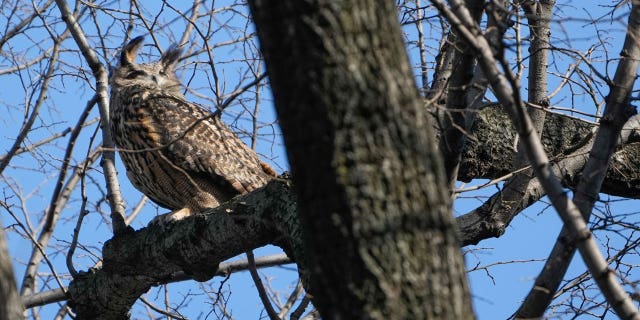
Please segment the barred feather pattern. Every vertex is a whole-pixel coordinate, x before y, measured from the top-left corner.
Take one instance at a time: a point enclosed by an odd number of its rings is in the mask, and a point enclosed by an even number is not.
[[[121,65],[111,78],[110,128],[127,172],[127,176],[135,187],[159,205],[175,211],[186,209],[187,215],[217,206],[236,195],[250,192],[263,186],[275,176],[275,172],[267,165],[223,123],[218,115],[186,100],[177,89],[179,85],[172,71],[161,72],[171,68],[175,61],[166,61],[164,55],[161,61],[151,64],[135,64],[132,60],[137,49],[124,47]],[[169,59],[176,59],[176,52],[168,52]]]
[[[111,127],[121,157],[127,170],[127,176],[134,186],[152,200],[162,206],[173,210],[188,207],[197,211],[208,208],[214,207],[236,195],[252,191],[264,185],[271,177],[264,169],[255,153],[250,149],[214,114],[179,98],[160,94],[153,94],[143,91],[132,92],[128,91],[122,92],[127,102],[112,104]]]

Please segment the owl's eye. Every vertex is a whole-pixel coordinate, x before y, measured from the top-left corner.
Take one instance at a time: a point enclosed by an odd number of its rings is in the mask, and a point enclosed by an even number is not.
[[[127,80],[128,79],[133,79],[140,76],[144,76],[146,74],[144,71],[138,70],[134,70],[130,72],[125,76]]]

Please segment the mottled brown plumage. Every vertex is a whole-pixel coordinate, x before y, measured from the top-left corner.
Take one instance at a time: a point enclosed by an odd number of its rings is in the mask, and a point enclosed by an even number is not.
[[[134,39],[122,49],[119,66],[110,77],[111,92],[110,115],[112,133],[130,180],[134,186],[159,205],[174,211],[153,221],[161,223],[182,218],[205,209],[215,207],[236,195],[252,191],[266,184],[276,174],[269,166],[261,162],[255,152],[242,142],[221,120],[219,116],[193,103],[186,101],[173,70],[180,57],[180,50],[174,47],[167,50],[159,61],[146,64],[135,64],[134,59],[143,39],[139,37]]]

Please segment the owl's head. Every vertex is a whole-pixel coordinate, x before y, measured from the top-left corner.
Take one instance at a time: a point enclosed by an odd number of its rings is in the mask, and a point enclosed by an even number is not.
[[[166,93],[177,95],[181,95],[181,85],[175,74],[174,69],[181,55],[181,50],[175,46],[172,46],[164,52],[160,60],[155,62],[140,64],[135,63],[135,59],[138,51],[142,44],[144,37],[140,36],[133,39],[126,45],[122,48],[119,61],[119,65],[112,72],[109,80],[112,92],[133,87],[139,87],[148,90],[159,90]]]

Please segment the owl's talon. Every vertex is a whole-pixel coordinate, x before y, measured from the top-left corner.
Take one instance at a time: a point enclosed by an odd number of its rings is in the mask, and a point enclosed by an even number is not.
[[[170,224],[174,222],[185,218],[191,215],[191,210],[188,208],[184,208],[154,217],[148,225],[149,226],[156,225],[164,228]]]

